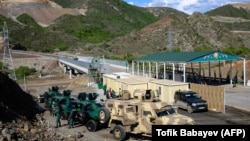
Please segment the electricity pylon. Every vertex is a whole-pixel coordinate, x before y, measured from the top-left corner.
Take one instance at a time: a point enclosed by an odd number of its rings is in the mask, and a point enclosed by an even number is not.
[[[172,52],[173,45],[172,44],[172,35],[174,32],[173,33],[171,25],[170,23],[169,28],[167,33],[168,37],[168,42],[167,47],[169,52]]]
[[[3,44],[4,52],[3,57],[2,72],[3,72],[7,73],[10,78],[14,80],[16,80],[16,77],[14,64],[12,59],[11,50],[9,46],[9,36],[7,24],[8,23],[4,22],[3,33]],[[11,68],[12,70],[12,71],[10,70]]]

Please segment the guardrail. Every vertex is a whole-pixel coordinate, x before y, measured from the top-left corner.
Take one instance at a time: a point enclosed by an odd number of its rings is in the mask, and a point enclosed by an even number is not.
[[[16,50],[11,50],[12,53],[25,54],[32,55],[43,56],[55,58],[59,59],[61,57],[71,57],[73,56],[59,55],[52,54],[46,53],[36,52],[30,51]]]

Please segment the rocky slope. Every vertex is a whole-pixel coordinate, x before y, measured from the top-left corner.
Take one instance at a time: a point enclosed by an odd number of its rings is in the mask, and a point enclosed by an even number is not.
[[[43,26],[47,26],[51,25],[54,21],[55,20],[61,16],[66,14],[71,15],[84,15],[86,11],[86,9],[79,9],[63,8],[59,5],[50,0],[4,0],[6,1],[1,1],[1,5],[0,14],[1,14],[12,19],[12,20],[17,21],[15,18],[24,13],[26,13],[34,19],[39,25]]]
[[[202,49],[221,50],[222,48],[230,46],[243,46],[243,40],[239,36],[225,28],[217,22],[212,20],[209,16],[199,13],[195,13],[187,18],[175,14],[167,16],[156,22],[144,28],[139,32],[135,32],[123,37],[120,37],[109,43],[110,46],[118,47],[112,51],[114,51],[120,54],[123,53],[131,53],[146,54],[152,52],[163,51],[171,49],[173,50],[188,51],[193,51],[199,48]]]
[[[160,8],[148,8],[148,11],[154,14],[154,15],[162,17],[160,20],[150,25],[145,27],[141,30],[137,32],[132,32],[129,34],[122,37],[119,37],[105,44],[108,47],[103,50],[103,45],[90,45],[89,49],[90,48],[97,48],[90,53],[98,52],[98,51],[102,54],[112,53],[115,54],[131,54],[142,55],[154,52],[165,51],[169,50],[180,51],[190,51],[213,50],[221,50],[227,47],[245,47],[250,48],[250,42],[248,39],[250,36],[250,30],[241,30],[229,29],[223,24],[226,23],[239,24],[249,22],[249,19],[242,18],[238,17],[227,17],[218,15],[216,16],[211,16],[207,14],[203,14],[196,12],[191,15],[177,14],[173,12],[165,11],[168,12],[164,14],[164,9]],[[249,4],[247,3],[245,4],[238,4],[238,7],[247,9]],[[226,9],[229,11],[232,9]]]
[[[0,129],[2,134],[0,135],[0,139],[4,139],[5,138],[9,140],[14,139],[29,139],[31,134],[30,132],[29,134],[30,129],[32,133],[36,132],[34,127],[31,126],[36,123],[37,117],[36,119],[36,115],[38,112],[38,106],[32,96],[22,90],[18,85],[18,84],[13,81],[7,76],[0,72],[0,87],[1,91],[0,98]]]
[[[86,4],[91,4],[91,6],[96,6],[97,4],[86,1],[81,1],[81,3],[65,1],[56,1],[65,5],[71,3],[75,4],[74,8],[64,8],[50,0],[25,0],[21,1],[13,0],[6,0],[1,2],[0,14],[4,15],[11,18],[17,22],[16,17],[22,13],[26,13],[34,19],[38,23],[43,26],[47,26],[51,27],[49,32],[43,32],[43,30],[35,31],[31,33],[25,28],[17,30],[17,34],[15,31],[11,32],[17,35],[21,30],[27,36],[18,36],[15,40],[20,40],[20,44],[36,50],[47,47],[43,51],[52,51],[47,48],[55,48],[55,50],[61,47],[81,53],[85,55],[93,55],[97,56],[102,55],[116,55],[125,56],[131,54],[135,56],[148,54],[153,52],[166,51],[168,50],[183,51],[220,50],[226,47],[245,47],[250,48],[250,41],[248,40],[250,36],[249,31],[245,30],[231,30],[225,27],[224,23],[249,22],[249,19],[239,18],[240,17],[210,16],[206,14],[196,13],[192,15],[186,15],[185,13],[177,12],[173,9],[161,8],[156,7],[147,9],[148,12],[162,19],[147,26],[140,30],[131,30],[131,26],[127,31],[133,31],[123,36],[116,36],[111,41],[107,41],[92,43],[86,41],[85,37],[89,35],[88,32],[92,35],[86,38],[93,39],[99,38],[99,33],[95,30],[98,30],[100,25],[90,27],[88,21],[92,21],[92,17],[87,20],[79,16],[79,18],[69,18],[69,21],[65,21],[59,18],[63,15],[83,15],[87,14],[87,8],[89,8],[88,12],[92,10],[92,16],[98,17],[97,13],[105,15],[107,19],[113,17],[108,13],[101,12],[95,7],[91,7]],[[108,11],[115,10],[127,20],[128,24],[134,24],[130,21],[136,21],[126,12],[130,13],[119,6],[118,1],[105,0],[106,7],[101,7]],[[111,19],[101,23],[101,29],[108,30],[107,35],[108,37],[113,32],[123,32],[120,26],[115,27],[112,23],[119,23],[119,20],[115,19],[115,22],[107,23],[114,19]],[[81,28],[71,28],[70,24],[62,25],[65,23],[71,23],[70,20],[76,21],[81,18],[81,22],[77,21],[75,26]],[[235,4],[235,8],[240,8],[249,9],[249,3],[244,4]],[[126,8],[136,9],[136,8],[125,4]],[[61,20],[60,27],[57,23]],[[138,20],[145,22],[142,18]],[[91,32],[93,29],[95,32]],[[77,37],[73,35],[74,33]]]

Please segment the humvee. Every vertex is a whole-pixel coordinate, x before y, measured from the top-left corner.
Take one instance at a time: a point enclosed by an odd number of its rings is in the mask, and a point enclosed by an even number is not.
[[[152,125],[193,125],[195,121],[191,118],[177,113],[177,108],[165,102],[159,100],[159,96],[152,90],[135,90],[132,96],[128,91],[123,91],[122,97],[117,99],[110,99],[106,100],[105,105],[109,110],[111,115],[110,116],[110,120],[107,127],[111,128],[111,132],[117,140],[123,140],[127,137],[127,133],[138,134],[145,136],[152,137]]]

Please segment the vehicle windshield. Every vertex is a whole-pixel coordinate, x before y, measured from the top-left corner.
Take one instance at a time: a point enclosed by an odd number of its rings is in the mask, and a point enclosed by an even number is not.
[[[156,111],[157,116],[160,117],[174,114],[175,113],[176,113],[175,109],[173,108],[167,108],[169,109],[164,109]]]
[[[201,97],[196,93],[189,93],[185,95],[186,99],[190,99],[199,98]]]

